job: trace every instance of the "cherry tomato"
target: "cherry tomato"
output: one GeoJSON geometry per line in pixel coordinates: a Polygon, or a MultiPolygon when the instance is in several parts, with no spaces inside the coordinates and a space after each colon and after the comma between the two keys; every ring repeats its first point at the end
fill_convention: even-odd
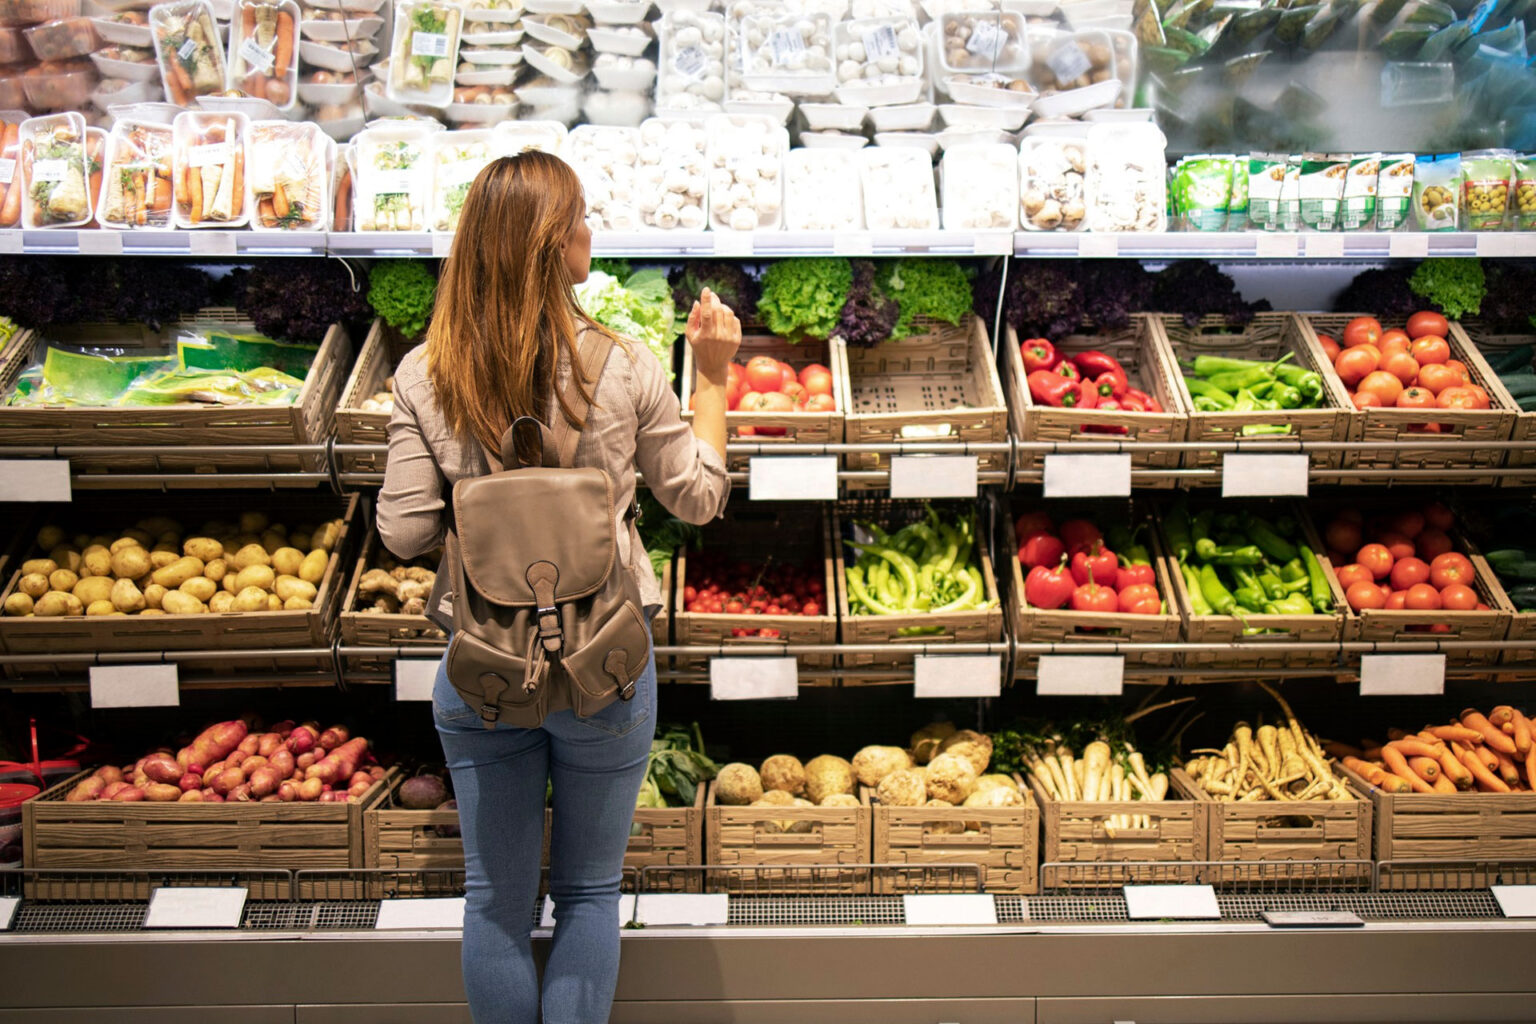
{"type": "Polygon", "coordinates": [[[1398,398],[1395,404],[1397,408],[1434,408],[1436,401],[1436,396],[1425,388],[1415,386],[1404,389],[1398,398]]]}
{"type": "Polygon", "coordinates": [[[1406,606],[1407,590],[1398,590],[1390,592],[1384,607],[1387,610],[1403,610],[1406,606]]]}
{"type": "Polygon", "coordinates": [[[1360,548],[1356,556],[1356,563],[1362,566],[1371,574],[1372,578],[1377,580],[1385,578],[1389,575],[1394,559],[1392,553],[1385,545],[1378,543],[1369,543],[1360,548]]]}
{"type": "Polygon", "coordinates": [[[1429,526],[1442,531],[1449,530],[1454,523],[1454,516],[1450,509],[1442,503],[1434,502],[1424,507],[1423,511],[1427,522],[1429,526]]]}
{"type": "MultiPolygon", "coordinates": [[[[1373,577],[1371,571],[1358,563],[1351,563],[1338,569],[1336,573],[1340,586],[1346,590],[1353,584],[1359,582],[1373,582],[1373,577]]],[[[1427,569],[1425,578],[1427,579],[1427,569]]]]}
{"type": "Polygon", "coordinates": [[[1415,540],[1416,554],[1418,558],[1431,562],[1437,557],[1453,550],[1453,545],[1447,533],[1440,529],[1432,527],[1425,529],[1415,540]]]}
{"type": "Polygon", "coordinates": [[[1390,578],[1394,590],[1406,590],[1416,584],[1428,583],[1430,572],[1429,564],[1420,558],[1409,555],[1396,561],[1391,569],[1390,578]]]}
{"type": "Polygon", "coordinates": [[[1428,583],[1418,583],[1408,589],[1404,607],[1411,610],[1437,610],[1441,608],[1442,602],[1440,591],[1428,583]]]}
{"type": "Polygon", "coordinates": [[[1429,391],[1437,396],[1446,389],[1461,384],[1461,380],[1454,370],[1442,364],[1431,363],[1420,368],[1417,377],[1417,385],[1429,391]]]}
{"type": "Polygon", "coordinates": [[[1448,610],[1475,610],[1479,603],[1476,592],[1470,587],[1462,584],[1453,583],[1443,587],[1440,591],[1442,607],[1448,610]]]}
{"type": "Polygon", "coordinates": [[[1363,343],[1343,350],[1335,362],[1335,370],[1346,387],[1354,388],[1368,375],[1378,369],[1380,362],[1380,352],[1373,344],[1363,343]]]}
{"type": "Polygon", "coordinates": [[[1352,609],[1359,611],[1366,609],[1379,609],[1385,606],[1388,595],[1387,591],[1373,583],[1367,582],[1357,582],[1348,588],[1346,592],[1346,599],[1352,609]]]}
{"type": "Polygon", "coordinates": [[[1357,317],[1349,322],[1346,326],[1342,336],[1343,345],[1346,349],[1365,344],[1373,344],[1381,338],[1382,332],[1382,327],[1379,321],[1372,317],[1357,317]]]}
{"type": "Polygon", "coordinates": [[[769,356],[758,356],[753,358],[746,364],[745,381],[750,391],[762,393],[777,392],[785,380],[778,361],[769,356]]]}
{"type": "Polygon", "coordinates": [[[1414,314],[1408,319],[1406,327],[1408,336],[1414,339],[1426,336],[1445,337],[1449,327],[1447,320],[1443,315],[1430,311],[1422,311],[1414,314]]]}
{"type": "Polygon", "coordinates": [[[1335,361],[1341,350],[1337,341],[1330,336],[1325,334],[1320,334],[1318,337],[1319,342],[1325,353],[1330,363],[1335,361]]]}
{"type": "Polygon", "coordinates": [[[1373,394],[1382,406],[1394,406],[1404,387],[1404,382],[1392,373],[1384,370],[1378,370],[1368,374],[1358,384],[1357,394],[1373,394]]]}
{"type": "Polygon", "coordinates": [[[1410,351],[1412,355],[1421,365],[1431,363],[1443,364],[1450,359],[1450,352],[1448,344],[1443,337],[1435,336],[1424,336],[1415,340],[1412,345],[1410,351]]]}
{"type": "Polygon", "coordinates": [[[1435,557],[1431,562],[1430,583],[1439,589],[1454,583],[1471,586],[1475,579],[1474,567],[1468,558],[1458,552],[1447,552],[1435,557]]]}
{"type": "Polygon", "coordinates": [[[1411,539],[1400,533],[1392,531],[1382,532],[1378,537],[1378,542],[1386,547],[1391,554],[1394,560],[1412,557],[1415,552],[1414,544],[1411,539]]]}

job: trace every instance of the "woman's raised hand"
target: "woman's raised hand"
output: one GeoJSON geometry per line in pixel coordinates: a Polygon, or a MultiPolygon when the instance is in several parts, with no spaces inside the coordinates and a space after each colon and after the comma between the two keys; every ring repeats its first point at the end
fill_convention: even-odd
{"type": "Polygon", "coordinates": [[[689,313],[685,334],[694,356],[695,364],[700,375],[716,382],[723,382],[728,371],[728,367],[739,347],[742,335],[740,322],[735,313],[721,302],[718,296],[706,287],[689,313]]]}

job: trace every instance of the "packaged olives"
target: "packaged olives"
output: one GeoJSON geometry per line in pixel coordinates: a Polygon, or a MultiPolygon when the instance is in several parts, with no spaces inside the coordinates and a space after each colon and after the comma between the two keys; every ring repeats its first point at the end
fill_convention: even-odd
{"type": "Polygon", "coordinates": [[[1254,153],[1248,159],[1249,221],[1254,228],[1271,231],[1280,229],[1281,219],[1280,207],[1282,187],[1285,179],[1287,158],[1284,154],[1254,153]]]}
{"type": "Polygon", "coordinates": [[[1408,221],[1413,195],[1416,165],[1416,155],[1408,153],[1382,155],[1379,166],[1376,189],[1376,230],[1381,231],[1395,230],[1408,221]]]}
{"type": "Polygon", "coordinates": [[[1235,158],[1230,156],[1199,155],[1181,158],[1174,170],[1170,184],[1170,198],[1183,228],[1201,231],[1220,231],[1226,228],[1227,223],[1235,158]]]}
{"type": "Polygon", "coordinates": [[[1350,160],[1344,183],[1340,216],[1340,227],[1345,231],[1367,230],[1373,225],[1376,218],[1378,182],[1381,159],[1380,153],[1355,154],[1350,160]]]}
{"type": "Polygon", "coordinates": [[[1232,161],[1231,188],[1231,197],[1228,204],[1228,230],[1237,231],[1247,230],[1249,209],[1249,170],[1247,158],[1235,157],[1232,161]]]}
{"type": "Polygon", "coordinates": [[[1536,154],[1520,154],[1513,159],[1514,180],[1513,223],[1518,230],[1536,230],[1536,154]]]}
{"type": "Polygon", "coordinates": [[[1502,230],[1508,203],[1514,156],[1510,150],[1479,150],[1461,154],[1461,216],[1463,229],[1477,231],[1502,230]]]}
{"type": "Polygon", "coordinates": [[[1338,229],[1345,179],[1349,169],[1349,157],[1345,155],[1323,154],[1305,154],[1301,160],[1298,175],[1299,218],[1303,228],[1318,231],[1333,231],[1338,229]]]}
{"type": "Polygon", "coordinates": [[[1413,206],[1416,222],[1422,231],[1455,231],[1458,224],[1458,193],[1461,181],[1461,155],[1453,153],[1418,158],[1415,166],[1413,190],[1413,206]]]}

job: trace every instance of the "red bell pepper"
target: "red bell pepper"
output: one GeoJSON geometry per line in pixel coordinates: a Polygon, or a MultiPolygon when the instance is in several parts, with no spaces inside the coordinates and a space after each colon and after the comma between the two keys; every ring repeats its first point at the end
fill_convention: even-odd
{"type": "Polygon", "coordinates": [[[1117,400],[1118,405],[1123,411],[1136,412],[1145,412],[1149,411],[1143,403],[1126,393],[1117,400]]]}
{"type": "Polygon", "coordinates": [[[1119,373],[1121,377],[1125,377],[1125,370],[1117,359],[1099,350],[1088,350],[1071,357],[1073,362],[1086,378],[1095,378],[1106,373],[1114,372],[1119,373]]]}
{"type": "Polygon", "coordinates": [[[1027,382],[1031,397],[1036,401],[1047,406],[1063,408],[1090,409],[1094,407],[1093,391],[1085,389],[1081,381],[1065,378],[1049,370],[1035,370],[1028,375],[1027,382]]]}
{"type": "Polygon", "coordinates": [[[1052,343],[1045,338],[1033,338],[1025,341],[1021,344],[1021,353],[1025,369],[1028,373],[1043,369],[1049,369],[1055,365],[1059,358],[1052,343]]]}
{"type": "Polygon", "coordinates": [[[1140,411],[1160,413],[1165,412],[1164,407],[1151,395],[1141,390],[1128,387],[1123,395],[1141,403],[1144,408],[1140,411]]]}
{"type": "MultiPolygon", "coordinates": [[[[1125,426],[1104,424],[1106,425],[1087,425],[1082,428],[1084,433],[1115,434],[1123,435],[1128,434],[1128,430],[1125,426]]],[[[1110,412],[1124,410],[1125,403],[1112,397],[1096,397],[1095,410],[1101,410],[1110,412]]]]}
{"type": "Polygon", "coordinates": [[[1075,582],[1064,564],[1052,567],[1038,566],[1031,569],[1025,578],[1025,601],[1032,607],[1047,610],[1060,609],[1071,600],[1076,588],[1075,582]]]}
{"type": "Polygon", "coordinates": [[[1119,398],[1125,394],[1129,386],[1127,379],[1122,371],[1109,371],[1093,378],[1093,385],[1100,398],[1119,398]]]}
{"type": "Polygon", "coordinates": [[[1081,372],[1071,360],[1065,358],[1060,361],[1052,368],[1052,372],[1060,376],[1074,380],[1083,380],[1083,376],[1081,372]]]}

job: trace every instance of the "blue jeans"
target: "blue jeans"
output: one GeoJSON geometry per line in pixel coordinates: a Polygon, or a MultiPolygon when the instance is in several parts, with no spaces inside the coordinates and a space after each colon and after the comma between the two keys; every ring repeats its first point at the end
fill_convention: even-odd
{"type": "Polygon", "coordinates": [[[608,1021],[618,973],[620,936],[618,906],[624,854],[655,728],[656,674],[653,656],[632,700],[615,702],[584,720],[568,709],[548,715],[540,729],[520,729],[499,724],[489,731],[458,694],[440,665],[433,696],[435,722],[451,774],[461,822],[467,869],[467,901],[463,934],[462,970],[469,1005],[476,1024],[594,1024],[608,1021]],[[554,787],[550,887],[556,923],[541,990],[530,943],[540,872],[546,782],[554,787]]]}

